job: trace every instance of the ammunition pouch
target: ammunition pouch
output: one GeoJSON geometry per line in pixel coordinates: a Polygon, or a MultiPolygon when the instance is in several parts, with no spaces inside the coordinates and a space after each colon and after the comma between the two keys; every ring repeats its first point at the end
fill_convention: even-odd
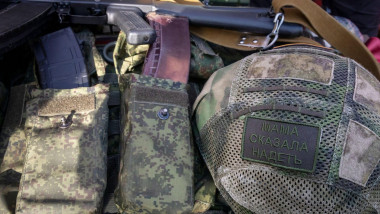
{"type": "Polygon", "coordinates": [[[190,213],[193,207],[193,147],[190,140],[190,126],[188,108],[188,98],[185,88],[185,84],[169,80],[131,74],[121,76],[119,81],[122,92],[121,117],[121,160],[119,176],[119,183],[115,192],[115,201],[121,213],[135,213],[139,212],[150,213],[190,213]]]}
{"type": "Polygon", "coordinates": [[[107,141],[108,109],[107,103],[108,99],[108,86],[100,84],[90,88],[32,90],[30,99],[26,104],[26,112],[25,131],[27,142],[27,146],[24,164],[17,202],[16,213],[46,213],[50,212],[75,213],[97,213],[101,212],[102,199],[106,185],[106,163],[107,141]]]}

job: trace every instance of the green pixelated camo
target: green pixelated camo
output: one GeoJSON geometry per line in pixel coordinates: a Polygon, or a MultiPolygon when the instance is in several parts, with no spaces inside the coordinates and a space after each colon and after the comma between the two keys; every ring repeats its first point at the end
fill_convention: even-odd
{"type": "Polygon", "coordinates": [[[215,71],[223,67],[224,66],[223,61],[220,56],[219,56],[213,52],[211,48],[204,40],[198,39],[197,38],[196,42],[192,42],[191,45],[191,51],[190,72],[190,76],[192,77],[206,79],[210,77],[215,71]],[[208,50],[210,51],[204,51],[206,50],[204,49],[208,50]]]}
{"type": "MultiPolygon", "coordinates": [[[[32,90],[31,95],[31,100],[26,103],[26,119],[25,126],[28,145],[17,202],[16,213],[100,213],[101,209],[102,199],[106,185],[106,153],[107,149],[108,101],[108,85],[99,84],[93,87],[85,88],[32,90]],[[71,111],[72,123],[67,129],[59,128],[62,116],[69,119],[69,115],[57,112],[48,114],[42,112],[43,104],[57,100],[64,100],[71,97],[81,97],[94,97],[93,102],[83,103],[79,98],[75,106],[84,106],[88,110],[66,109],[60,111],[71,111]]],[[[53,112],[57,109],[71,105],[61,102],[59,106],[50,107],[53,112]]]]}
{"type": "Polygon", "coordinates": [[[127,73],[142,73],[142,68],[145,58],[147,52],[149,47],[148,45],[131,45],[127,43],[126,39],[126,35],[121,30],[116,43],[113,55],[115,69],[117,74],[121,75],[127,73]]]}
{"type": "MultiPolygon", "coordinates": [[[[12,119],[9,120],[20,120],[20,123],[13,125],[6,122],[2,128],[0,136],[0,173],[5,171],[9,169],[12,169],[17,172],[22,173],[22,169],[24,164],[24,157],[26,153],[26,138],[24,128],[25,118],[25,114],[22,112],[8,111],[15,114],[6,116],[12,119]],[[17,115],[21,118],[13,118],[17,115]]],[[[23,94],[22,97],[15,96],[10,98],[10,100],[15,99],[22,99],[22,102],[17,102],[17,105],[23,105],[16,108],[12,102],[13,106],[9,106],[9,108],[20,109],[23,111],[22,109],[26,102],[29,98],[29,94],[24,92],[23,90],[27,91],[31,88],[36,87],[32,85],[21,85],[19,86],[12,87],[11,91],[16,91],[20,90],[23,94]]]]}
{"type": "Polygon", "coordinates": [[[153,78],[148,76],[135,74],[129,74],[127,75],[121,75],[119,81],[120,92],[124,92],[131,84],[136,84],[145,86],[150,87],[148,86],[154,87],[152,86],[157,87],[169,90],[180,91],[186,91],[186,84],[183,84],[179,82],[174,82],[170,80],[165,79],[153,78]]]}
{"type": "Polygon", "coordinates": [[[1,173],[0,174],[0,213],[3,214],[13,214],[15,213],[16,203],[16,199],[18,191],[21,174],[13,170],[10,169],[1,173]]]}
{"type": "Polygon", "coordinates": [[[132,74],[130,75],[122,75],[120,83],[124,91],[122,98],[121,114],[122,120],[121,128],[122,132],[121,141],[121,161],[118,186],[115,192],[115,201],[121,213],[190,213],[193,206],[193,148],[190,142],[190,130],[188,108],[174,104],[144,101],[139,101],[135,94],[138,86],[142,86],[147,90],[158,88],[168,90],[162,93],[169,93],[173,90],[185,93],[185,84],[173,82],[168,80],[132,74]],[[167,108],[170,115],[167,120],[158,119],[157,112],[163,108],[167,108]]]}
{"type": "Polygon", "coordinates": [[[23,125],[19,128],[17,128],[13,130],[10,130],[5,127],[2,131],[1,141],[4,143],[8,142],[7,145],[5,152],[4,150],[4,155],[0,168],[0,173],[5,171],[9,169],[12,169],[16,171],[21,173],[22,171],[24,161],[24,157],[26,150],[26,140],[25,133],[23,129],[23,125]]]}
{"type": "Polygon", "coordinates": [[[214,182],[211,176],[207,176],[204,180],[202,186],[196,191],[195,198],[195,203],[192,212],[195,213],[203,213],[210,209],[212,205],[213,205],[215,201],[216,191],[216,187],[214,182]]]}
{"type": "Polygon", "coordinates": [[[95,73],[96,73],[99,81],[103,83],[103,79],[106,72],[106,68],[107,64],[102,57],[97,49],[95,45],[95,37],[92,32],[87,29],[75,34],[77,35],[76,36],[82,46],[82,51],[84,55],[85,60],[88,73],[91,75],[95,73]]]}

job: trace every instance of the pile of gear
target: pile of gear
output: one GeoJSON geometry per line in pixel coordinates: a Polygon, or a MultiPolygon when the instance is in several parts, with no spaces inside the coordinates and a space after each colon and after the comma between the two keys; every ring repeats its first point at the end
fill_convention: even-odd
{"type": "Polygon", "coordinates": [[[380,213],[380,81],[380,66],[358,38],[349,32],[330,16],[311,2],[274,0],[274,28],[266,38],[244,34],[230,44],[227,38],[232,31],[221,30],[227,34],[216,39],[207,37],[203,27],[194,28],[185,17],[150,12],[146,17],[156,36],[154,43],[149,45],[135,45],[128,43],[129,35],[120,30],[116,42],[101,46],[95,34],[82,26],[67,27],[46,34],[29,44],[33,52],[27,71],[23,73],[23,81],[0,84],[0,121],[2,125],[0,136],[0,213],[329,213],[380,213]],[[307,28],[310,44],[298,43],[288,44],[289,38],[280,38],[281,45],[273,47],[279,36],[278,32],[284,19],[290,13],[295,23],[302,22],[307,28]],[[314,20],[313,11],[329,20],[338,31],[332,33],[314,20]],[[346,47],[346,42],[351,42],[355,50],[346,47]],[[324,37],[313,40],[311,35],[324,37]],[[336,39],[336,32],[343,37],[336,39]],[[113,47],[112,58],[108,54],[113,47]]]}

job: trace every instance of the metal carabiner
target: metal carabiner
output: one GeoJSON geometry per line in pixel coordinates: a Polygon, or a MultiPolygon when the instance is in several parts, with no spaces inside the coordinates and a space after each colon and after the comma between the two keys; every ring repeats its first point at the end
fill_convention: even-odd
{"type": "Polygon", "coordinates": [[[272,31],[266,36],[254,36],[246,35],[242,37],[240,42],[238,44],[239,46],[243,46],[251,48],[257,48],[261,50],[265,50],[273,46],[276,41],[277,41],[280,28],[282,25],[284,21],[284,17],[283,13],[276,13],[273,20],[274,26],[272,31]],[[257,37],[256,38],[252,40],[252,36],[253,37],[257,37]],[[249,36],[251,39],[247,39],[249,36]],[[249,41],[248,43],[246,42],[249,41]]]}
{"type": "Polygon", "coordinates": [[[276,41],[277,41],[280,28],[282,25],[284,21],[284,17],[283,13],[276,13],[275,17],[273,23],[274,21],[274,27],[271,33],[267,35],[267,38],[270,42],[267,46],[262,49],[265,50],[273,46],[276,41]]]}

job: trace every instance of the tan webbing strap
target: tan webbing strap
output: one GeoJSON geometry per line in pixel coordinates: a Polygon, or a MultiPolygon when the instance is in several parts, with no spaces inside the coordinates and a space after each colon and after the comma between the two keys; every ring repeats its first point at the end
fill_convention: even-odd
{"type": "Polygon", "coordinates": [[[345,56],[353,59],[359,63],[371,72],[380,80],[380,65],[369,50],[366,47],[358,38],[341,25],[331,16],[316,4],[309,0],[274,0],[271,2],[276,13],[283,9],[285,16],[285,20],[289,22],[299,23],[309,28],[317,33],[345,56]],[[291,6],[294,8],[282,8],[286,6],[291,6]]]}

